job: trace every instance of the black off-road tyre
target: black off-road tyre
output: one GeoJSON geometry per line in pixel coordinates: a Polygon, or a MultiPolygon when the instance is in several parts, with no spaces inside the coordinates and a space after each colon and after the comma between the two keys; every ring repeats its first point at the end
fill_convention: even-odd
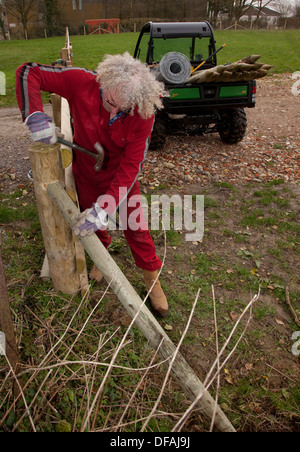
{"type": "Polygon", "coordinates": [[[155,119],[155,122],[151,137],[151,140],[149,149],[152,150],[159,150],[163,148],[164,148],[166,142],[167,134],[167,129],[166,120],[164,116],[158,114],[155,119]]]}
{"type": "Polygon", "coordinates": [[[226,110],[221,113],[221,121],[219,125],[219,133],[221,140],[225,143],[230,144],[234,144],[238,143],[242,141],[245,135],[247,127],[247,121],[246,114],[243,108],[236,108],[238,109],[226,110]]]}

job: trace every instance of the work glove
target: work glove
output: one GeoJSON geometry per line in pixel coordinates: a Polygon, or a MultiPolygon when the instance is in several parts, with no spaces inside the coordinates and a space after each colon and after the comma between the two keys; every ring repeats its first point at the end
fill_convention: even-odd
{"type": "Polygon", "coordinates": [[[50,145],[51,144],[55,144],[57,141],[57,137],[56,130],[51,118],[46,114],[39,111],[34,113],[27,117],[25,124],[27,125],[31,132],[32,139],[35,141],[50,145]]]}
{"type": "Polygon", "coordinates": [[[82,237],[91,235],[98,230],[106,228],[108,224],[108,220],[106,212],[102,209],[95,203],[91,208],[86,210],[80,214],[77,218],[77,222],[73,229],[74,234],[82,237]]]}

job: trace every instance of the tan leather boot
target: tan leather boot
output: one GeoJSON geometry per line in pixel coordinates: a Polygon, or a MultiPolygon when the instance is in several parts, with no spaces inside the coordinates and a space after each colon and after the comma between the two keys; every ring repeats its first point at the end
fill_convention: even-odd
{"type": "MultiPolygon", "coordinates": [[[[152,289],[149,295],[152,307],[155,314],[160,317],[165,317],[168,315],[169,311],[168,303],[165,295],[163,291],[160,283],[158,278],[152,289]]],[[[148,293],[152,286],[158,275],[158,271],[153,271],[143,270],[144,278],[147,290],[148,293]]]]}

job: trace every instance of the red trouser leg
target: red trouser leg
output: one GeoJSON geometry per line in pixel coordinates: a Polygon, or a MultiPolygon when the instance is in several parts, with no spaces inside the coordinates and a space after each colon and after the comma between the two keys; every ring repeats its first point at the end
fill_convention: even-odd
{"type": "Polygon", "coordinates": [[[119,211],[119,215],[121,223],[124,228],[124,235],[131,249],[136,265],[142,269],[152,271],[158,270],[163,264],[156,254],[155,246],[145,221],[142,206],[142,202],[140,193],[139,184],[135,183],[128,197],[125,208],[121,205],[119,211]]]}
{"type": "MultiPolygon", "coordinates": [[[[129,245],[136,264],[138,267],[146,270],[153,271],[158,270],[162,265],[161,261],[156,254],[155,246],[152,239],[144,219],[143,212],[141,206],[129,207],[130,203],[130,197],[134,195],[136,196],[140,196],[139,186],[137,182],[130,194],[129,203],[127,199],[126,210],[121,209],[120,216],[122,219],[122,212],[125,212],[125,218],[123,218],[122,223],[124,225],[124,235],[129,245]],[[137,228],[137,230],[130,229],[130,222],[127,218],[131,216],[137,219],[141,227],[137,228]]],[[[99,187],[92,188],[85,184],[79,183],[77,182],[77,189],[80,207],[82,211],[91,207],[103,193],[99,187]]],[[[111,238],[105,229],[102,231],[97,231],[96,233],[103,245],[108,248],[111,242],[111,238]]]]}
{"type": "Polygon", "coordinates": [[[123,232],[129,245],[136,264],[140,268],[145,270],[154,271],[159,269],[162,265],[161,261],[156,254],[155,247],[149,231],[142,230],[134,231],[128,229],[123,232]]]}

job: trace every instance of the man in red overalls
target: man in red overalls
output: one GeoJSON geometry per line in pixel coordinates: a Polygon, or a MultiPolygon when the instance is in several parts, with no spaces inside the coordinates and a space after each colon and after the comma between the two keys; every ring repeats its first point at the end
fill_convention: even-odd
{"type": "MultiPolygon", "coordinates": [[[[148,149],[153,126],[155,109],[162,108],[161,98],[165,95],[163,85],[157,81],[148,68],[126,52],[124,55],[108,55],[95,71],[78,68],[58,68],[32,63],[26,63],[16,70],[16,93],[23,120],[30,130],[34,140],[51,144],[56,143],[56,133],[52,119],[44,113],[40,90],[55,93],[68,100],[73,124],[74,142],[96,153],[95,144],[100,143],[105,151],[104,163],[100,172],[94,171],[95,159],[75,150],[73,156],[73,171],[82,212],[73,233],[80,235],[86,235],[95,232],[106,248],[110,245],[111,239],[107,232],[107,215],[114,215],[117,208],[122,218],[122,208],[126,207],[125,211],[128,219],[134,208],[130,204],[130,199],[140,195],[138,179],[148,149]],[[108,203],[106,199],[113,199],[115,203],[108,203]]],[[[124,230],[124,234],[130,247],[137,266],[143,270],[146,285],[148,292],[156,279],[150,295],[151,306],[157,315],[165,317],[168,313],[168,303],[157,277],[162,264],[155,251],[155,247],[144,219],[141,204],[139,210],[139,227],[130,227],[129,223],[124,230]]],[[[103,277],[95,265],[90,276],[98,281],[103,277]]]]}

